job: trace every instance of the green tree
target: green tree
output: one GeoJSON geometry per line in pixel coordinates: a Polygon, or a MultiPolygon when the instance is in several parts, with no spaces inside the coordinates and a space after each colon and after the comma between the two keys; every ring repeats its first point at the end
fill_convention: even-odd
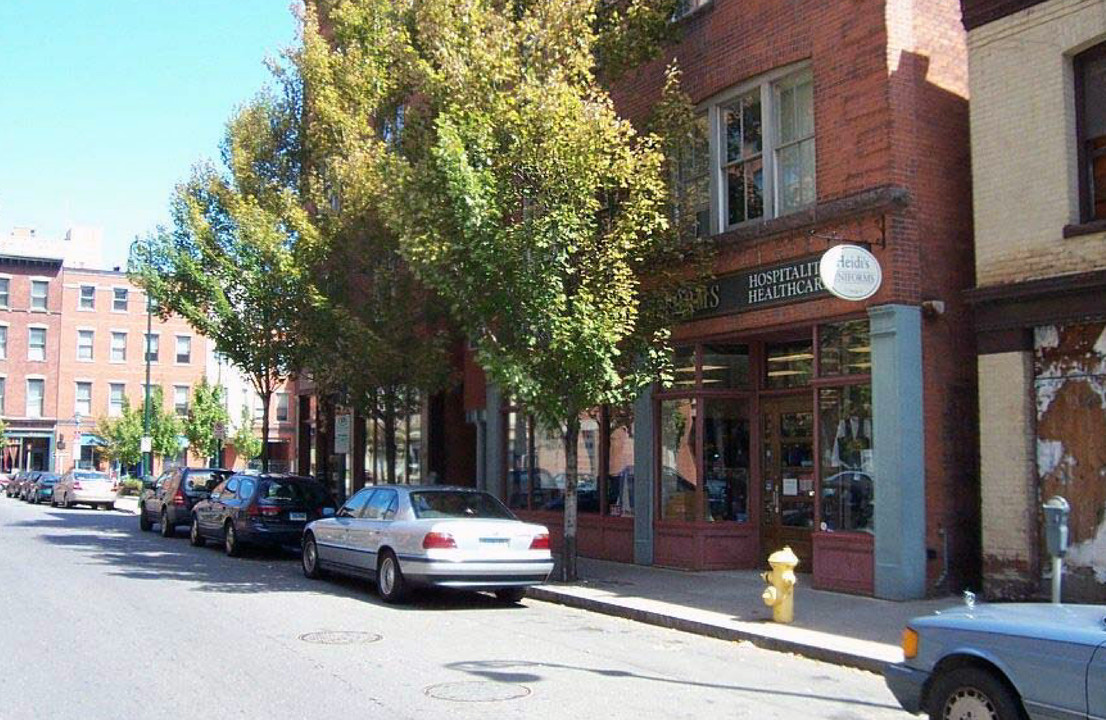
{"type": "Polygon", "coordinates": [[[560,429],[566,459],[564,580],[576,578],[577,450],[581,414],[599,404],[626,404],[670,365],[666,328],[676,309],[663,263],[684,254],[683,235],[671,221],[671,181],[662,138],[641,134],[617,113],[598,76],[595,61],[603,35],[596,23],[596,4],[590,0],[533,0],[509,3],[444,0],[417,2],[414,21],[407,24],[418,55],[419,105],[409,115],[407,144],[391,163],[390,217],[401,232],[401,248],[419,277],[447,301],[466,334],[476,342],[479,363],[545,426],[560,429]]]}
{"type": "MultiPolygon", "coordinates": [[[[145,243],[136,243],[129,263],[129,276],[152,296],[162,317],[175,313],[215,343],[217,350],[249,377],[265,408],[263,433],[267,436],[270,401],[276,387],[303,366],[305,344],[300,342],[322,302],[305,270],[312,264],[315,234],[298,194],[300,171],[298,144],[300,108],[293,84],[285,95],[262,93],[239,110],[230,120],[222,150],[222,169],[204,163],[196,167],[190,179],[176,189],[171,205],[173,229],[161,229],[145,243]]],[[[261,447],[263,468],[268,469],[267,446],[261,447]]]]}
{"type": "Polygon", "coordinates": [[[262,453],[263,443],[254,432],[252,419],[249,408],[244,406],[242,410],[241,418],[229,440],[229,444],[235,449],[236,454],[247,462],[257,457],[262,453]]]}
{"type": "Polygon", "coordinates": [[[221,425],[225,429],[229,423],[229,417],[225,404],[223,388],[209,383],[205,376],[194,389],[188,415],[184,422],[184,431],[191,447],[203,457],[211,458],[219,453],[219,441],[216,436],[217,427],[221,425]]]}
{"type": "Polygon", "coordinates": [[[163,459],[176,459],[180,454],[182,449],[180,440],[184,430],[182,419],[172,407],[165,408],[163,389],[159,386],[153,386],[150,392],[150,431],[153,453],[163,459]]]}
{"type": "Polygon", "coordinates": [[[101,451],[105,458],[112,462],[118,462],[126,466],[136,465],[141,462],[141,439],[143,435],[143,412],[141,408],[132,408],[124,396],[121,415],[117,417],[102,417],[98,420],[95,433],[104,442],[101,451]]]}

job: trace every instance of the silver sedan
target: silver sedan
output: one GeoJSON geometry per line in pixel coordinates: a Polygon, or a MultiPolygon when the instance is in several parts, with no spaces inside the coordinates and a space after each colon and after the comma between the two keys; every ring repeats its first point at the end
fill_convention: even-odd
{"type": "Polygon", "coordinates": [[[327,571],[375,579],[382,599],[390,603],[402,602],[412,586],[434,586],[493,591],[502,602],[518,602],[528,586],[544,583],[554,568],[547,527],[521,522],[494,496],[474,489],[440,486],[380,486],[363,488],[350,498],[334,517],[311,522],[304,531],[302,562],[305,575],[314,579],[327,571]]]}

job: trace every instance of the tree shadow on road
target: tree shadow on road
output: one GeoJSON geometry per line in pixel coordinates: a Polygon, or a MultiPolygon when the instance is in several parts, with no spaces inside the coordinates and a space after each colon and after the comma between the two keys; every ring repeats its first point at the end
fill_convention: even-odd
{"type": "Polygon", "coordinates": [[[415,592],[411,605],[387,606],[379,599],[371,582],[329,575],[324,581],[310,580],[301,575],[298,552],[288,549],[249,549],[243,557],[226,557],[218,547],[195,548],[190,545],[182,529],[177,538],[163,538],[157,533],[140,531],[137,516],[109,512],[51,509],[35,519],[13,523],[7,527],[36,528],[45,531],[37,538],[52,545],[69,549],[83,556],[88,563],[109,565],[113,576],[138,580],[179,581],[193,584],[192,591],[220,593],[298,592],[349,598],[400,611],[440,610],[445,611],[486,610],[490,608],[512,610],[488,595],[442,591],[415,592]]]}
{"type": "Polygon", "coordinates": [[[491,660],[487,661],[464,661],[447,664],[446,668],[463,672],[494,682],[509,683],[531,683],[543,681],[544,677],[533,672],[523,672],[527,669],[536,670],[544,668],[559,670],[568,670],[597,675],[604,678],[621,678],[656,683],[665,683],[714,690],[730,691],[742,693],[788,697],[892,710],[901,710],[901,706],[847,697],[825,695],[760,686],[714,683],[633,672],[625,670],[593,668],[555,663],[520,660],[491,660]]]}

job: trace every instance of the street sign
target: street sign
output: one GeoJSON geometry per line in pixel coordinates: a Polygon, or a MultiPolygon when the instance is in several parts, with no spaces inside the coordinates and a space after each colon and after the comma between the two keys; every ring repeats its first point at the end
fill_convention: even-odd
{"type": "Polygon", "coordinates": [[[226,437],[226,426],[224,422],[220,421],[215,424],[214,429],[214,437],[218,440],[223,441],[226,437]]]}
{"type": "Polygon", "coordinates": [[[143,453],[148,453],[152,452],[152,440],[153,440],[151,436],[143,436],[141,439],[140,451],[143,453]]]}
{"type": "Polygon", "coordinates": [[[819,264],[819,274],[824,288],[837,297],[852,301],[862,301],[874,295],[880,288],[882,281],[882,273],[878,260],[867,249],[854,245],[843,244],[835,246],[826,251],[819,264]]]}
{"type": "Polygon", "coordinates": [[[344,413],[335,416],[334,448],[334,454],[348,454],[350,451],[350,435],[352,423],[352,414],[344,413]]]}

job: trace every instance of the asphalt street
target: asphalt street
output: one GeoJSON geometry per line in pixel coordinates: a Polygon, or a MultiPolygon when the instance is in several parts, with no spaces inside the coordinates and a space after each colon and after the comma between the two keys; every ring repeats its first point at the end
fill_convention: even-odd
{"type": "Polygon", "coordinates": [[[345,580],[308,581],[293,554],[253,553],[243,559],[226,558],[219,549],[189,547],[183,527],[175,540],[139,531],[136,517],[117,512],[54,509],[0,497],[0,719],[9,720],[56,718],[368,718],[742,718],[827,718],[832,720],[906,718],[878,675],[531,600],[506,608],[484,594],[420,593],[408,607],[381,604],[370,584],[345,580]]]}

